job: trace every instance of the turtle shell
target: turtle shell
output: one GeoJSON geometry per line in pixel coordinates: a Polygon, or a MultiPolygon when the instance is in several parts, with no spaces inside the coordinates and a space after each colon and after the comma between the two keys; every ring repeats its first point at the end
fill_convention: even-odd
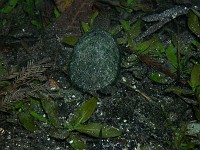
{"type": "Polygon", "coordinates": [[[70,64],[70,75],[71,81],[77,85],[77,86],[85,91],[96,91],[104,88],[112,83],[116,78],[118,73],[119,67],[119,59],[120,57],[118,48],[114,40],[110,34],[104,31],[99,29],[95,29],[87,33],[82,37],[80,39],[74,48],[73,54],[72,56],[72,60],[70,64]]]}

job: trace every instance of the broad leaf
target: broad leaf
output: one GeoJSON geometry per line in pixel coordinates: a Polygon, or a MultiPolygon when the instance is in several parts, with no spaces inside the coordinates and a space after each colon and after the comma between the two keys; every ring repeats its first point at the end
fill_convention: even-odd
{"type": "Polygon", "coordinates": [[[61,126],[57,113],[57,106],[54,101],[50,98],[48,98],[42,97],[41,100],[43,108],[47,114],[48,116],[48,118],[52,125],[56,127],[61,127],[61,126]]]}
{"type": "Polygon", "coordinates": [[[90,123],[92,124],[82,125],[80,123],[80,125],[76,127],[76,130],[82,133],[84,133],[94,137],[99,137],[101,129],[102,129],[102,124],[96,123],[90,123]]]}
{"type": "Polygon", "coordinates": [[[136,50],[140,51],[144,51],[147,50],[153,46],[154,46],[155,42],[157,42],[159,39],[156,37],[154,37],[149,40],[143,42],[137,45],[136,50]]]}
{"type": "Polygon", "coordinates": [[[70,136],[67,140],[68,143],[76,150],[86,150],[87,148],[87,146],[85,142],[79,137],[75,135],[70,135],[70,136]]]}
{"type": "Polygon", "coordinates": [[[139,19],[131,28],[129,32],[130,36],[130,38],[135,39],[137,37],[138,37],[141,32],[141,22],[139,19]]]}
{"type": "Polygon", "coordinates": [[[78,38],[76,37],[77,36],[71,35],[63,38],[62,42],[71,46],[75,46],[78,40],[78,38]]]}
{"type": "Polygon", "coordinates": [[[191,78],[189,82],[190,86],[194,89],[193,90],[198,86],[200,85],[200,66],[199,65],[195,65],[192,70],[191,74],[191,78]]]}
{"type": "Polygon", "coordinates": [[[122,20],[121,23],[122,26],[125,31],[129,31],[131,29],[130,22],[125,20],[122,20]]]}
{"type": "Polygon", "coordinates": [[[90,30],[90,26],[86,23],[82,21],[81,24],[82,28],[85,33],[89,31],[90,30]]]}
{"type": "Polygon", "coordinates": [[[77,126],[76,130],[82,133],[84,133],[94,137],[98,137],[107,138],[120,136],[122,132],[118,129],[107,125],[105,125],[98,123],[90,123],[92,124],[82,125],[77,126]]]}
{"type": "Polygon", "coordinates": [[[176,71],[178,65],[177,54],[176,48],[172,46],[169,46],[165,52],[168,60],[173,67],[171,70],[172,70],[172,72],[176,71]]]}
{"type": "Polygon", "coordinates": [[[68,129],[71,130],[75,129],[79,124],[86,122],[92,115],[96,107],[97,103],[97,99],[93,97],[92,98],[84,103],[83,104],[75,113],[70,124],[72,126],[68,129]]]}
{"type": "Polygon", "coordinates": [[[36,131],[38,128],[35,124],[34,121],[34,119],[29,113],[25,112],[21,111],[23,112],[19,112],[18,116],[20,121],[24,127],[28,130],[32,132],[36,131]]]}
{"type": "Polygon", "coordinates": [[[193,12],[195,11],[190,10],[188,14],[188,26],[190,30],[194,33],[200,38],[200,28],[199,17],[193,12]]]}
{"type": "Polygon", "coordinates": [[[169,84],[170,83],[168,78],[163,74],[158,72],[155,72],[153,73],[148,77],[153,81],[161,84],[169,84]]]}
{"type": "Polygon", "coordinates": [[[0,10],[0,12],[5,13],[10,13],[17,4],[18,2],[18,0],[9,0],[9,1],[5,7],[0,10]]]}
{"type": "Polygon", "coordinates": [[[41,115],[33,111],[31,111],[30,114],[32,116],[40,121],[45,122],[47,122],[47,119],[41,115]]]}
{"type": "Polygon", "coordinates": [[[93,13],[90,18],[89,25],[91,27],[93,27],[94,22],[95,18],[99,15],[99,11],[97,11],[93,13]]]}
{"type": "Polygon", "coordinates": [[[51,129],[49,133],[50,136],[55,138],[58,139],[67,139],[69,135],[66,130],[67,129],[57,129],[53,128],[55,129],[51,129]]]}
{"type": "Polygon", "coordinates": [[[191,95],[195,93],[191,90],[184,89],[179,87],[170,87],[166,89],[165,88],[165,92],[174,92],[172,93],[179,95],[177,96],[186,95],[191,95]]]}

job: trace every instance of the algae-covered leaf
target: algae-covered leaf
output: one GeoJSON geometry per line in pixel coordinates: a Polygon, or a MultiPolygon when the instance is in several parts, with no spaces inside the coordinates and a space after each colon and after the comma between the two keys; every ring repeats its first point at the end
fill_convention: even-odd
{"type": "Polygon", "coordinates": [[[18,2],[18,0],[9,0],[6,6],[0,10],[1,13],[10,13],[17,4],[18,2]]]}
{"type": "Polygon", "coordinates": [[[98,137],[107,138],[120,136],[122,132],[118,129],[111,126],[105,125],[98,123],[92,123],[85,125],[81,125],[80,123],[80,125],[76,127],[76,130],[82,133],[84,133],[94,137],[98,137]]]}
{"type": "Polygon", "coordinates": [[[194,40],[192,40],[192,44],[196,46],[196,47],[200,49],[200,43],[198,41],[194,40]]]}
{"type": "Polygon", "coordinates": [[[76,37],[77,36],[71,35],[63,38],[62,42],[71,46],[75,46],[78,40],[78,38],[76,37]]]}
{"type": "Polygon", "coordinates": [[[194,33],[200,38],[200,28],[199,17],[193,12],[195,11],[190,10],[188,14],[188,26],[190,30],[194,33]]]}
{"type": "Polygon", "coordinates": [[[61,127],[61,126],[57,113],[57,106],[55,102],[49,97],[47,98],[43,97],[42,96],[41,101],[43,108],[45,111],[47,115],[49,120],[53,126],[57,127],[61,127]]]}
{"type": "Polygon", "coordinates": [[[70,136],[67,140],[68,143],[76,150],[86,150],[87,148],[86,142],[81,139],[81,138],[76,135],[70,135],[70,136]]]}
{"type": "Polygon", "coordinates": [[[19,112],[18,116],[20,121],[24,127],[28,130],[32,132],[36,131],[38,128],[34,122],[34,118],[28,113],[23,111],[21,112],[19,112]]]}
{"type": "Polygon", "coordinates": [[[71,129],[72,130],[76,128],[76,126],[77,126],[82,123],[86,122],[92,115],[96,107],[97,103],[97,99],[93,97],[84,103],[83,104],[75,113],[72,119],[70,124],[71,126],[70,130],[71,129]]]}
{"type": "Polygon", "coordinates": [[[190,85],[193,89],[193,91],[196,87],[200,85],[200,66],[199,65],[195,65],[192,70],[191,73],[191,77],[189,83],[190,85]]]}

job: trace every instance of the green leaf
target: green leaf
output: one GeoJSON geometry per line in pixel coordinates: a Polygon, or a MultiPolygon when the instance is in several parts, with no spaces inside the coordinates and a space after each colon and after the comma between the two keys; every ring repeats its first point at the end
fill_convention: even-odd
{"type": "Polygon", "coordinates": [[[199,87],[197,87],[195,92],[196,100],[197,98],[199,105],[200,103],[200,85],[199,87]]]}
{"type": "Polygon", "coordinates": [[[27,0],[29,1],[25,1],[27,2],[23,4],[23,10],[31,17],[35,16],[34,15],[34,10],[35,2],[32,0],[27,0]]]}
{"type": "Polygon", "coordinates": [[[21,100],[21,102],[19,102],[14,105],[14,109],[20,109],[23,105],[24,104],[21,100]]]}
{"type": "Polygon", "coordinates": [[[107,125],[105,125],[98,123],[92,123],[85,125],[81,125],[80,123],[80,125],[76,127],[76,130],[82,133],[84,133],[94,137],[99,137],[101,136],[103,138],[107,138],[120,136],[122,132],[118,129],[107,125]],[[103,135],[100,135],[100,131],[101,133],[103,135]]]}
{"type": "Polygon", "coordinates": [[[193,90],[198,86],[200,85],[200,65],[195,65],[192,70],[191,73],[191,77],[189,83],[193,90]]]}
{"type": "Polygon", "coordinates": [[[143,51],[147,50],[152,43],[154,41],[151,39],[146,41],[145,41],[137,45],[136,50],[143,51]]]}
{"type": "Polygon", "coordinates": [[[82,28],[85,33],[89,31],[90,30],[90,26],[84,22],[82,20],[81,24],[82,28]]]}
{"type": "Polygon", "coordinates": [[[78,41],[78,38],[75,36],[73,35],[69,35],[71,36],[64,37],[62,41],[62,42],[71,46],[75,46],[78,41]]]}
{"type": "Polygon", "coordinates": [[[115,35],[116,35],[121,32],[122,28],[122,26],[120,25],[115,25],[117,26],[112,27],[109,29],[109,33],[114,36],[115,35]]]}
{"type": "Polygon", "coordinates": [[[32,20],[31,23],[39,29],[43,27],[42,23],[40,21],[36,20],[32,20]]]}
{"type": "Polygon", "coordinates": [[[172,93],[179,95],[177,96],[186,95],[191,95],[195,93],[191,90],[184,89],[179,87],[170,87],[166,89],[165,88],[165,92],[174,92],[172,93]]]}
{"type": "Polygon", "coordinates": [[[194,33],[200,38],[200,25],[198,16],[193,12],[195,11],[190,10],[188,14],[188,26],[190,30],[194,33]]]}
{"type": "Polygon", "coordinates": [[[64,139],[68,138],[69,134],[67,133],[66,129],[56,129],[54,128],[50,130],[49,134],[50,136],[55,138],[58,139],[64,139]]]}
{"type": "Polygon", "coordinates": [[[192,8],[191,10],[200,18],[200,13],[196,10],[192,8]]]}
{"type": "Polygon", "coordinates": [[[114,127],[106,125],[103,125],[102,130],[102,138],[107,138],[120,136],[122,133],[122,131],[114,127]]]}
{"type": "Polygon", "coordinates": [[[8,22],[8,20],[7,19],[3,19],[1,20],[0,21],[1,25],[6,26],[8,22]]]}
{"type": "Polygon", "coordinates": [[[76,130],[82,133],[84,133],[94,137],[99,137],[100,133],[101,130],[103,125],[98,123],[89,123],[91,124],[83,125],[81,124],[76,127],[76,130]]]}
{"type": "MultiPolygon", "coordinates": [[[[198,120],[198,123],[200,121],[200,106],[198,102],[198,105],[195,106],[195,105],[193,105],[193,110],[197,120],[198,120]]],[[[198,101],[199,102],[199,101],[198,101]]]]}
{"type": "Polygon", "coordinates": [[[196,47],[200,49],[200,43],[198,41],[194,40],[192,40],[192,44],[196,46],[196,47]]]}
{"type": "Polygon", "coordinates": [[[76,127],[82,123],[86,122],[92,115],[96,107],[97,103],[97,99],[93,97],[92,98],[84,103],[83,104],[75,113],[72,119],[70,125],[72,126],[68,128],[70,129],[68,130],[72,130],[76,129],[76,127]]]}
{"type": "Polygon", "coordinates": [[[125,20],[122,20],[121,23],[122,26],[125,31],[129,31],[131,29],[130,22],[125,20]]]}
{"type": "Polygon", "coordinates": [[[87,145],[86,144],[81,138],[76,135],[70,135],[70,136],[67,140],[68,143],[76,150],[86,150],[87,149],[87,145]]]}
{"type": "Polygon", "coordinates": [[[168,78],[163,74],[162,74],[158,72],[156,72],[152,73],[149,77],[152,81],[162,84],[168,84],[169,82],[168,78]]]}
{"type": "Polygon", "coordinates": [[[92,28],[93,26],[94,21],[97,16],[99,15],[99,11],[97,11],[95,12],[91,15],[89,23],[89,27],[92,28]]]}
{"type": "Polygon", "coordinates": [[[4,65],[0,65],[0,77],[1,77],[5,75],[7,71],[4,65]]]}
{"type": "Polygon", "coordinates": [[[34,118],[28,113],[23,111],[21,112],[19,112],[18,116],[20,121],[24,127],[28,130],[32,132],[36,131],[38,128],[35,124],[34,122],[34,118]]]}
{"type": "Polygon", "coordinates": [[[4,13],[10,13],[17,4],[18,2],[18,0],[9,0],[9,1],[5,7],[1,9],[1,12],[4,13]]]}
{"type": "Polygon", "coordinates": [[[61,126],[57,113],[57,106],[55,102],[49,97],[47,99],[44,95],[41,99],[41,101],[43,108],[47,114],[48,118],[52,125],[59,128],[60,126],[61,128],[61,126]]]}
{"type": "Polygon", "coordinates": [[[169,46],[165,52],[168,60],[170,63],[174,68],[172,68],[172,72],[176,71],[178,64],[177,57],[177,53],[176,48],[171,45],[172,46],[169,46]]]}
{"type": "Polygon", "coordinates": [[[60,15],[60,13],[56,7],[55,6],[54,11],[55,16],[57,19],[60,15]]]}
{"type": "Polygon", "coordinates": [[[130,4],[136,0],[127,0],[127,3],[130,4]]]}
{"type": "Polygon", "coordinates": [[[186,129],[186,125],[184,124],[182,125],[177,129],[174,131],[174,135],[173,140],[174,144],[173,142],[174,145],[172,145],[176,148],[174,149],[180,149],[180,145],[183,143],[185,138],[183,137],[185,137],[186,129]]]}
{"type": "Polygon", "coordinates": [[[141,22],[139,19],[131,28],[129,32],[131,40],[132,39],[136,39],[134,38],[138,37],[141,32],[141,22]]]}
{"type": "Polygon", "coordinates": [[[31,115],[35,118],[39,120],[39,121],[46,122],[47,122],[47,119],[41,115],[36,113],[37,112],[31,111],[30,114],[31,115]]]}

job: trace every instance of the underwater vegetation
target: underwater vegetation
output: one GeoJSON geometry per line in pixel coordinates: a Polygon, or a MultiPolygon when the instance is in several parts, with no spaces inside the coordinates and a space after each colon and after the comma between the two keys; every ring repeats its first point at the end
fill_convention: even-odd
{"type": "MultiPolygon", "coordinates": [[[[115,17],[110,28],[106,32],[98,29],[94,29],[95,19],[100,16],[102,11],[97,9],[91,15],[87,22],[82,20],[76,27],[81,28],[82,34],[81,38],[71,34],[60,41],[60,45],[74,46],[70,64],[64,64],[68,67],[66,70],[67,74],[66,81],[69,73],[72,82],[69,82],[70,88],[78,87],[84,96],[89,91],[94,91],[102,89],[110,85],[115,86],[116,81],[119,84],[117,88],[124,84],[132,90],[146,99],[150,104],[153,100],[147,91],[138,90],[133,82],[125,81],[124,73],[131,74],[128,79],[135,79],[138,83],[144,79],[148,79],[148,83],[144,84],[145,88],[150,83],[156,85],[161,85],[165,94],[179,98],[192,108],[192,121],[188,121],[177,124],[170,120],[167,112],[165,106],[161,106],[163,115],[172,134],[171,139],[164,141],[171,149],[194,149],[199,147],[200,117],[200,52],[200,15],[198,7],[190,6],[171,6],[165,7],[166,3],[159,1],[155,4],[161,4],[161,8],[157,5],[150,7],[138,0],[125,0],[119,1],[103,0],[103,6],[113,8],[119,18],[115,17]],[[138,64],[148,66],[147,70],[137,66],[138,64]],[[123,80],[117,79],[118,74],[123,80]]],[[[87,145],[83,137],[87,136],[99,139],[117,137],[122,135],[122,131],[112,126],[96,121],[91,121],[93,114],[97,108],[99,99],[91,96],[84,102],[78,103],[77,107],[72,116],[65,114],[66,118],[61,121],[57,99],[62,100],[65,95],[61,94],[62,88],[56,88],[52,87],[52,59],[43,59],[35,61],[29,61],[25,67],[20,66],[16,67],[6,68],[6,61],[0,58],[0,99],[0,111],[9,115],[5,121],[14,125],[19,124],[32,133],[36,133],[44,131],[49,134],[51,138],[64,141],[75,149],[87,149],[87,145]]],[[[10,23],[9,14],[15,14],[18,9],[22,11],[32,25],[41,31],[46,29],[58,18],[65,8],[57,8],[56,3],[52,3],[48,9],[44,7],[45,1],[39,0],[23,1],[19,0],[0,1],[2,8],[0,11],[2,14],[0,23],[4,27],[10,23]]],[[[25,24],[20,17],[20,25],[25,24]]],[[[78,15],[73,15],[77,17],[72,19],[78,19],[78,15]]],[[[76,14],[83,11],[77,10],[76,14]]],[[[68,1],[69,7],[72,1],[68,1]]],[[[85,2],[81,2],[82,6],[85,2]]]]}

